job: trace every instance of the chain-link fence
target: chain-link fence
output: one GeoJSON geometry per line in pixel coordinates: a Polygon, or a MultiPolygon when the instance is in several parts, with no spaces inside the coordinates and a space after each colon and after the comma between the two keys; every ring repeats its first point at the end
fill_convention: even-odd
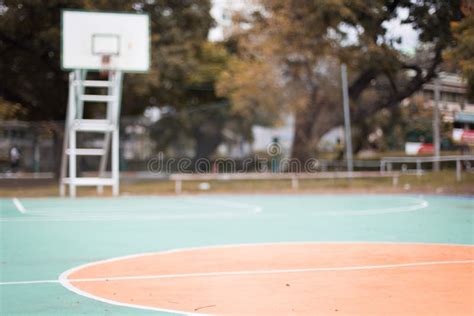
{"type": "MultiPolygon", "coordinates": [[[[12,121],[0,121],[0,172],[7,172],[12,170],[12,148],[16,148],[20,154],[20,162],[17,170],[29,172],[58,172],[60,160],[63,149],[64,122],[58,121],[36,122],[12,121]]],[[[150,135],[151,127],[146,121],[140,118],[124,118],[121,123],[121,136],[120,140],[121,160],[121,170],[146,170],[146,161],[155,155],[155,143],[150,135]]],[[[86,135],[78,133],[78,147],[87,148],[100,148],[104,140],[104,135],[99,133],[86,135]]],[[[97,170],[99,161],[96,157],[80,157],[78,162],[81,170],[97,170]]]]}

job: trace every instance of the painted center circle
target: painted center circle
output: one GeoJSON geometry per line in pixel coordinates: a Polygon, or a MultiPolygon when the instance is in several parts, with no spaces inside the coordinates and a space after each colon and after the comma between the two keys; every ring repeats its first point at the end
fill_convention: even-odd
{"type": "Polygon", "coordinates": [[[351,243],[276,243],[187,249],[125,257],[88,264],[65,272],[61,277],[61,283],[76,293],[109,303],[131,307],[173,312],[231,315],[358,315],[362,314],[425,315],[472,315],[474,308],[474,246],[429,244],[351,243]]]}

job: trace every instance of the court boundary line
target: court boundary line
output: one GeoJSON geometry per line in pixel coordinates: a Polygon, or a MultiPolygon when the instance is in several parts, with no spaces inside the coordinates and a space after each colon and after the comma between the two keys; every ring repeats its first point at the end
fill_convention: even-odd
{"type": "MultiPolygon", "coordinates": [[[[466,199],[473,200],[474,196],[466,193],[458,194],[440,194],[421,192],[408,193],[404,192],[394,192],[390,193],[382,192],[342,192],[338,193],[316,192],[267,192],[266,191],[253,193],[245,192],[224,192],[202,193],[182,193],[181,195],[171,194],[141,194],[131,195],[123,194],[115,197],[113,196],[99,196],[95,195],[87,196],[77,196],[74,200],[93,199],[103,200],[112,199],[148,198],[160,198],[167,199],[201,197],[234,197],[239,198],[244,197],[267,196],[279,196],[290,197],[301,196],[305,197],[318,196],[330,197],[351,196],[359,196],[363,194],[366,196],[376,196],[395,197],[400,196],[418,198],[426,198],[424,197],[435,198],[466,199]]],[[[52,196],[25,196],[21,198],[24,200],[45,200],[49,199],[54,200],[65,200],[70,198],[63,198],[56,195],[52,196]]],[[[10,200],[13,196],[2,196],[0,199],[10,200]]]]}
{"type": "Polygon", "coordinates": [[[188,197],[188,199],[194,200],[198,200],[205,203],[212,205],[217,205],[228,206],[236,208],[247,209],[252,209],[253,214],[254,213],[258,213],[262,212],[263,208],[259,205],[255,205],[246,203],[239,202],[226,200],[227,199],[218,199],[206,197],[204,198],[188,197]]]}
{"type": "Polygon", "coordinates": [[[12,201],[15,206],[15,207],[20,213],[24,214],[28,211],[26,209],[17,197],[14,197],[12,200],[12,201]]]}
{"type": "MultiPolygon", "coordinates": [[[[134,216],[131,219],[128,214],[112,216],[102,215],[82,217],[62,217],[51,218],[44,216],[37,218],[20,219],[4,218],[0,218],[0,222],[75,222],[114,221],[133,220],[137,221],[146,220],[179,220],[222,217],[230,217],[246,215],[247,213],[231,212],[224,212],[206,213],[187,215],[188,214],[175,215],[171,214],[163,215],[145,215],[140,217],[134,216]]],[[[321,217],[322,216],[367,216],[402,213],[412,212],[427,208],[430,203],[421,197],[405,197],[408,199],[418,202],[417,204],[383,209],[373,209],[350,211],[316,211],[308,212],[308,215],[321,217]]],[[[190,196],[189,200],[199,200],[201,203],[209,205],[226,205],[232,208],[241,209],[249,209],[249,214],[258,214],[262,213],[263,207],[255,205],[220,199],[198,199],[190,196]]],[[[280,216],[277,214],[264,214],[267,216],[280,216]]]]}
{"type": "MultiPolygon", "coordinates": [[[[191,196],[184,199],[191,203],[196,202],[200,203],[205,206],[225,206],[232,209],[230,211],[212,212],[205,211],[197,214],[152,214],[151,212],[138,217],[130,214],[122,214],[108,216],[103,213],[98,215],[89,214],[84,217],[83,213],[81,217],[67,217],[55,217],[51,218],[47,215],[41,214],[41,211],[35,212],[33,209],[30,214],[40,216],[37,218],[18,219],[6,218],[0,218],[0,222],[65,222],[108,221],[122,221],[133,220],[137,221],[154,220],[173,220],[209,218],[216,218],[220,217],[227,218],[251,214],[257,214],[261,213],[263,209],[260,205],[256,205],[223,199],[217,199],[210,197],[198,198],[191,196]]],[[[13,198],[13,202],[18,210],[22,213],[26,213],[26,210],[17,198],[13,198]]],[[[70,212],[74,213],[79,211],[72,210],[70,212]]],[[[185,209],[185,207],[180,208],[185,209]]]]}
{"type": "MultiPolygon", "coordinates": [[[[181,204],[193,204],[197,202],[205,206],[226,206],[237,209],[242,209],[247,210],[251,213],[257,213],[262,211],[264,209],[260,205],[245,203],[218,198],[210,197],[184,197],[179,199],[181,205],[166,205],[166,208],[173,209],[186,209],[190,206],[181,204]]],[[[53,208],[56,211],[64,211],[64,207],[70,207],[67,205],[60,206],[55,205],[55,206],[38,206],[30,210],[33,214],[42,213],[53,208]]],[[[83,214],[83,210],[75,209],[73,208],[66,211],[74,213],[79,213],[83,214]]],[[[145,210],[151,212],[156,212],[156,210],[145,210]]],[[[125,199],[126,198],[119,197],[117,200],[125,199]]],[[[132,199],[135,197],[128,197],[126,199],[132,199]]],[[[128,210],[120,210],[120,212],[125,212],[128,210]]],[[[97,199],[98,202],[102,201],[102,199],[97,199]]],[[[174,198],[175,202],[178,199],[174,198]]],[[[137,200],[141,198],[138,196],[137,200]]],[[[148,200],[144,202],[149,202],[148,200]]]]}
{"type": "MultiPolygon", "coordinates": [[[[131,217],[112,217],[100,216],[85,218],[76,217],[72,218],[65,217],[61,218],[44,218],[6,219],[0,219],[0,222],[11,223],[34,222],[92,222],[115,221],[149,221],[172,220],[182,220],[205,219],[220,219],[235,218],[243,215],[244,214],[226,213],[211,213],[195,215],[173,215],[161,216],[137,217],[139,216],[131,217]]],[[[270,217],[276,217],[274,216],[270,215],[270,217]]]]}
{"type": "Polygon", "coordinates": [[[311,213],[314,216],[342,216],[346,215],[353,216],[379,215],[397,213],[413,212],[422,209],[429,207],[429,202],[422,198],[406,197],[416,201],[416,204],[411,205],[388,208],[376,209],[371,209],[350,211],[319,211],[311,213]]]}
{"type": "MultiPolygon", "coordinates": [[[[145,275],[123,276],[100,277],[86,278],[67,279],[69,283],[81,283],[111,281],[144,280],[151,280],[183,278],[209,277],[251,275],[262,275],[273,274],[296,273],[326,272],[337,271],[351,271],[372,270],[383,269],[404,268],[424,266],[449,265],[460,264],[474,264],[474,259],[470,260],[455,260],[425,261],[374,265],[365,265],[345,266],[290,269],[249,270],[235,271],[209,272],[184,273],[170,274],[155,274],[145,275]]],[[[0,286],[11,285],[23,285],[40,284],[61,283],[62,281],[58,279],[51,279],[47,280],[13,281],[0,282],[0,286]]]]}
{"type": "Polygon", "coordinates": [[[57,280],[65,288],[72,292],[90,299],[113,305],[125,307],[164,312],[176,313],[180,314],[198,316],[207,315],[209,314],[195,313],[190,313],[182,311],[165,309],[133,304],[123,303],[96,296],[81,290],[72,285],[73,280],[68,279],[69,275],[79,270],[95,265],[145,256],[173,253],[198,250],[225,248],[235,248],[247,246],[257,246],[284,245],[291,245],[336,244],[388,244],[421,245],[425,245],[457,247],[469,247],[474,249],[474,245],[433,243],[418,243],[382,242],[301,242],[269,242],[267,243],[258,243],[218,245],[170,249],[162,251],[128,255],[87,263],[67,270],[60,274],[57,280]]]}

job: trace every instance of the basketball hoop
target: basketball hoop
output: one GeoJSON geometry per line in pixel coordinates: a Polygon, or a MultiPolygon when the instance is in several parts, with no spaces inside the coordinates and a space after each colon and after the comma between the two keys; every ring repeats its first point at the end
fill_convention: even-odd
{"type": "Polygon", "coordinates": [[[61,67],[67,70],[86,69],[90,71],[97,71],[106,74],[110,72],[147,72],[150,65],[150,19],[148,14],[99,12],[93,12],[73,10],[62,10],[61,44],[63,48],[61,58],[61,67]]]}
{"type": "Polygon", "coordinates": [[[99,194],[103,191],[103,186],[111,186],[113,195],[119,195],[119,142],[120,100],[122,85],[122,72],[143,72],[148,71],[150,60],[149,18],[148,14],[97,12],[70,10],[63,10],[61,17],[61,42],[62,48],[61,65],[64,70],[71,70],[69,77],[69,91],[67,117],[65,128],[62,160],[60,194],[65,195],[68,184],[70,197],[76,196],[76,186],[96,186],[99,194]],[[78,171],[77,157],[92,155],[100,157],[98,177],[81,177],[78,171]],[[83,148],[77,141],[77,132],[98,134],[103,134],[102,148],[83,148]],[[105,118],[95,119],[86,118],[83,111],[85,103],[105,104],[105,118]],[[88,79],[87,75],[91,72],[95,72],[94,76],[88,79]],[[100,89],[94,89],[85,93],[88,87],[100,89]],[[106,80],[97,80],[97,72],[101,78],[106,80]],[[109,165],[110,175],[106,173],[109,165]]]}

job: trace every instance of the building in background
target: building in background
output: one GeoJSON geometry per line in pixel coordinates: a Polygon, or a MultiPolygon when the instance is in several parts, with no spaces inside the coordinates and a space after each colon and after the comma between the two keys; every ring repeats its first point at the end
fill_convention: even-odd
{"type": "MultiPolygon", "coordinates": [[[[474,145],[474,101],[467,98],[467,85],[464,79],[459,75],[452,73],[441,72],[438,77],[439,83],[439,102],[438,106],[442,122],[452,125],[453,129],[452,136],[452,141],[457,144],[463,146],[469,150],[469,147],[474,145]]],[[[406,99],[402,104],[407,105],[414,100],[422,103],[425,108],[432,108],[436,105],[435,98],[435,91],[436,87],[434,79],[424,85],[420,91],[410,98],[406,99]]],[[[408,155],[426,154],[432,154],[434,149],[433,144],[407,142],[405,148],[408,155]]]]}
{"type": "MultiPolygon", "coordinates": [[[[440,73],[439,77],[440,83],[440,97],[439,108],[444,122],[453,123],[453,131],[452,138],[454,142],[463,145],[474,146],[474,100],[467,99],[467,87],[466,83],[461,76],[449,73],[440,73]]],[[[431,82],[424,85],[422,91],[423,99],[425,106],[434,107],[434,93],[435,85],[431,82]]]]}
{"type": "MultiPolygon", "coordinates": [[[[474,113],[474,101],[467,100],[467,86],[462,77],[456,74],[448,73],[439,73],[440,93],[440,99],[439,108],[444,122],[454,123],[457,113],[463,112],[474,113]]],[[[435,103],[434,98],[434,94],[435,86],[433,81],[423,85],[422,90],[417,93],[416,96],[422,98],[423,102],[426,107],[433,107],[435,103]]]]}

